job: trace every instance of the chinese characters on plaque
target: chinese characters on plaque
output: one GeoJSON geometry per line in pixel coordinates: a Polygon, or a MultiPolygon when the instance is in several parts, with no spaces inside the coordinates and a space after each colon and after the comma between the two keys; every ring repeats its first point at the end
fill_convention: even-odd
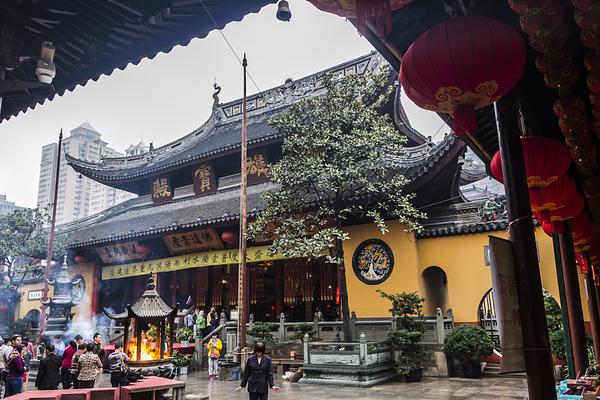
{"type": "Polygon", "coordinates": [[[250,150],[249,155],[247,159],[247,165],[248,183],[249,185],[264,181],[268,179],[268,161],[264,150],[254,151],[250,150]]]}
{"type": "Polygon", "coordinates": [[[145,255],[137,254],[135,250],[135,246],[138,242],[126,242],[117,244],[101,246],[96,248],[96,251],[104,263],[107,264],[118,262],[124,262],[143,259],[145,255]]]}
{"type": "Polygon", "coordinates": [[[203,229],[203,230],[166,235],[163,239],[171,254],[176,254],[187,253],[191,251],[198,251],[203,250],[223,248],[223,244],[214,228],[203,229]]]}
{"type": "MultiPolygon", "coordinates": [[[[169,272],[192,268],[232,264],[237,264],[239,261],[239,249],[234,249],[230,250],[219,250],[187,254],[166,258],[120,265],[106,266],[102,268],[102,280],[116,279],[134,276],[146,275],[154,273],[169,272]]],[[[256,262],[278,260],[289,258],[278,253],[274,254],[269,254],[268,250],[270,246],[248,247],[247,262],[256,262]]]]}
{"type": "Polygon", "coordinates": [[[217,187],[215,178],[213,170],[210,164],[202,164],[195,169],[193,178],[194,186],[194,190],[196,195],[202,195],[212,193],[216,191],[217,187]]]}
{"type": "Polygon", "coordinates": [[[152,183],[152,199],[155,204],[159,204],[163,203],[168,202],[173,198],[173,190],[171,189],[169,180],[167,176],[163,176],[155,179],[152,183]]]}

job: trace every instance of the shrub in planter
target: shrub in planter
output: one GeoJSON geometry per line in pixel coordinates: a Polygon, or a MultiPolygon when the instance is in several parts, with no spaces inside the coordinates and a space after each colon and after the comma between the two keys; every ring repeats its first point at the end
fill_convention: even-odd
{"type": "Polygon", "coordinates": [[[379,294],[392,303],[391,313],[393,317],[394,325],[389,335],[391,341],[394,348],[398,350],[399,356],[396,362],[396,370],[401,375],[409,382],[417,382],[422,379],[423,363],[430,359],[432,354],[420,344],[424,332],[422,320],[423,320],[422,307],[424,299],[419,296],[417,292],[393,294],[388,294],[382,291],[378,290],[379,294]]]}
{"type": "Polygon", "coordinates": [[[463,364],[463,370],[465,377],[472,378],[479,378],[481,374],[480,366],[482,357],[492,354],[494,347],[492,340],[482,328],[466,325],[462,325],[451,331],[445,339],[444,344],[444,351],[447,357],[460,360],[463,364]]]}
{"type": "Polygon", "coordinates": [[[290,335],[290,339],[293,340],[304,340],[305,333],[306,334],[308,334],[310,339],[309,340],[313,338],[315,332],[313,329],[313,324],[307,323],[302,323],[304,324],[297,325],[293,327],[294,332],[290,335]]]}
{"type": "Polygon", "coordinates": [[[187,327],[182,327],[177,329],[176,333],[176,337],[179,342],[181,342],[184,347],[186,347],[189,345],[189,341],[194,338],[193,337],[193,331],[191,328],[187,327]]]}
{"type": "Polygon", "coordinates": [[[180,375],[184,375],[187,374],[187,370],[192,360],[192,355],[183,354],[175,350],[173,353],[173,362],[174,366],[178,369],[180,375]]]}
{"type": "Polygon", "coordinates": [[[252,328],[247,330],[247,334],[253,337],[255,342],[261,341],[265,343],[274,343],[275,339],[273,336],[272,331],[277,330],[277,324],[266,322],[256,322],[252,324],[252,328]]]}

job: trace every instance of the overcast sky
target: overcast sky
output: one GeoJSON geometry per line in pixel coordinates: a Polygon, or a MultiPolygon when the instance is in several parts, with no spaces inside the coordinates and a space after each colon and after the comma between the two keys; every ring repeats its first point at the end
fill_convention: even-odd
{"type": "MultiPolygon", "coordinates": [[[[222,86],[221,103],[240,98],[242,93],[242,75],[239,63],[218,31],[213,31],[206,38],[193,40],[187,47],[178,46],[168,54],[161,53],[152,60],[146,59],[136,66],[130,65],[123,71],[118,70],[63,96],[0,124],[0,194],[6,193],[9,200],[33,208],[36,204],[41,146],[56,141],[61,127],[67,137],[69,131],[87,120],[99,131],[110,146],[121,152],[130,145],[142,139],[147,143],[152,142],[157,147],[185,135],[204,122],[210,114],[214,79],[222,86]]],[[[260,13],[247,15],[242,21],[229,24],[222,31],[238,54],[247,53],[250,73],[261,91],[279,85],[289,77],[296,79],[373,51],[372,46],[356,32],[354,26],[342,18],[319,11],[305,0],[291,0],[292,20],[288,22],[278,21],[275,17],[276,5],[266,6],[260,13]]],[[[442,136],[448,128],[440,128],[442,123],[436,114],[420,110],[414,104],[404,101],[410,120],[423,134],[442,136]]],[[[249,94],[255,93],[257,89],[250,84],[249,94]]]]}

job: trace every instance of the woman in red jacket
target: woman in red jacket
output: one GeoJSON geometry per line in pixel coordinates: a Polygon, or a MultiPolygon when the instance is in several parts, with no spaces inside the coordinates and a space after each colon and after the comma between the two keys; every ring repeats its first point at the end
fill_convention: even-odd
{"type": "Polygon", "coordinates": [[[64,351],[62,356],[61,369],[61,380],[63,389],[71,389],[72,385],[73,379],[71,372],[72,367],[72,360],[74,355],[77,350],[77,343],[72,339],[64,351]]]}

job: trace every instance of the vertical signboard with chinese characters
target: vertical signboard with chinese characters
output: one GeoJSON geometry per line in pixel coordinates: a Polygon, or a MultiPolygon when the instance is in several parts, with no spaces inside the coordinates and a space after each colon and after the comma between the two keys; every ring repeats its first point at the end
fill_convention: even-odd
{"type": "Polygon", "coordinates": [[[496,314],[498,320],[502,351],[501,373],[522,372],[526,370],[524,355],[524,347],[518,297],[514,259],[511,241],[491,236],[489,237],[492,284],[496,314]]]}
{"type": "Polygon", "coordinates": [[[247,166],[248,184],[250,185],[262,182],[268,180],[268,161],[266,151],[266,149],[262,148],[252,149],[248,151],[247,166]]]}
{"type": "Polygon", "coordinates": [[[160,204],[168,202],[172,200],[173,196],[173,191],[170,185],[169,179],[166,175],[155,178],[152,182],[151,191],[152,201],[156,204],[160,204]]]}
{"type": "Polygon", "coordinates": [[[194,185],[194,190],[197,195],[203,195],[215,192],[217,189],[216,180],[214,175],[214,171],[211,164],[206,163],[198,166],[194,171],[193,179],[194,185]]]}

